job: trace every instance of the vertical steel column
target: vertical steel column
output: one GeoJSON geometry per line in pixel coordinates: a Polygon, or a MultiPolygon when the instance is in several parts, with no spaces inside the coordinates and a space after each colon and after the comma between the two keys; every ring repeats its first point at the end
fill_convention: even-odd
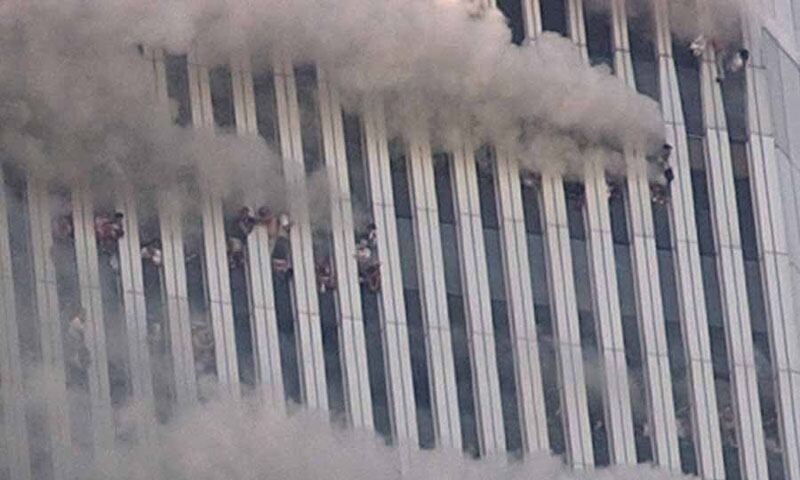
{"type": "Polygon", "coordinates": [[[458,228],[459,250],[462,254],[461,264],[462,284],[464,289],[465,311],[471,366],[476,422],[481,455],[488,456],[499,454],[505,450],[505,438],[490,297],[477,176],[473,144],[464,139],[453,151],[453,185],[458,228]]]}
{"type": "Polygon", "coordinates": [[[2,402],[2,415],[0,421],[3,427],[3,447],[0,451],[0,475],[8,475],[8,479],[31,479],[32,477],[25,410],[26,406],[20,346],[17,323],[13,272],[11,260],[12,256],[8,225],[8,208],[6,202],[4,174],[0,168],[0,380],[0,402],[2,402]]]}
{"type": "Polygon", "coordinates": [[[353,218],[342,113],[342,109],[337,91],[330,86],[323,71],[318,69],[319,100],[325,162],[328,172],[331,201],[331,218],[335,272],[339,295],[339,339],[345,396],[349,420],[353,426],[361,428],[373,428],[373,418],[368,370],[364,324],[361,305],[361,294],[355,257],[355,227],[353,218]]]}
{"type": "Polygon", "coordinates": [[[179,408],[193,404],[197,400],[198,390],[192,341],[191,322],[183,243],[181,212],[178,201],[173,201],[167,191],[159,195],[159,220],[162,244],[164,292],[170,339],[169,339],[175,384],[175,400],[179,408]]]}
{"type": "Polygon", "coordinates": [[[418,444],[418,437],[407,325],[404,302],[392,185],[385,120],[382,104],[372,103],[363,115],[365,151],[374,219],[378,234],[377,244],[382,273],[381,312],[384,363],[386,370],[387,393],[393,436],[401,447],[416,449],[418,444]]]}
{"type": "MultiPolygon", "coordinates": [[[[164,291],[168,326],[170,337],[169,341],[175,382],[175,400],[179,408],[193,403],[197,398],[197,385],[192,341],[191,324],[183,243],[182,213],[179,201],[170,196],[169,192],[159,192],[158,211],[162,246],[164,291]]],[[[154,54],[154,67],[156,83],[156,93],[163,104],[168,105],[167,83],[163,50],[156,50],[154,54]]]]}
{"type": "Polygon", "coordinates": [[[588,62],[588,52],[586,36],[584,15],[583,8],[583,0],[565,0],[567,8],[567,20],[569,35],[574,44],[578,47],[580,55],[588,62]]]}
{"type": "MultiPolygon", "coordinates": [[[[646,160],[640,152],[626,151],[624,155],[629,166],[627,172],[629,229],[631,237],[631,261],[636,289],[636,308],[639,324],[640,340],[645,366],[645,380],[654,447],[654,459],[658,465],[676,471],[680,470],[680,460],[667,341],[660,286],[658,280],[658,263],[648,177],[646,171],[646,160]]],[[[628,34],[625,0],[611,0],[612,29],[614,52],[615,72],[628,86],[635,90],[635,80],[628,34]]]]}
{"type": "MultiPolygon", "coordinates": [[[[239,380],[229,276],[229,269],[221,197],[208,186],[201,183],[201,204],[203,224],[208,301],[215,346],[216,366],[218,381],[224,392],[235,397],[240,396],[239,380]]],[[[208,68],[197,64],[198,59],[196,53],[190,56],[189,75],[193,122],[194,127],[213,130],[214,126],[208,68]]]]}
{"type": "Polygon", "coordinates": [[[137,426],[137,435],[144,441],[151,435],[155,420],[155,407],[149,351],[147,321],[138,222],[135,194],[130,186],[123,186],[122,191],[117,201],[117,210],[124,214],[124,236],[119,240],[118,247],[121,280],[123,293],[122,297],[125,315],[126,335],[129,362],[128,367],[128,380],[130,388],[130,402],[146,412],[137,426]]]}
{"type": "MultiPolygon", "coordinates": [[[[279,335],[277,328],[277,317],[274,298],[270,242],[266,229],[259,226],[247,237],[248,280],[251,315],[251,329],[254,346],[253,351],[258,381],[263,394],[277,404],[284,403],[284,391],[280,357],[279,335]]],[[[257,136],[258,132],[253,81],[249,58],[238,58],[232,69],[232,80],[237,132],[242,135],[257,136]]],[[[265,164],[264,169],[270,168],[265,164]]]]}
{"type": "Polygon", "coordinates": [[[580,338],[580,330],[574,281],[563,180],[561,175],[542,174],[542,191],[549,284],[551,288],[552,304],[554,312],[554,332],[560,379],[562,417],[564,422],[567,457],[570,464],[577,469],[593,468],[594,459],[580,338]]]}
{"type": "Polygon", "coordinates": [[[746,108],[749,134],[748,151],[749,168],[757,238],[761,255],[762,287],[766,309],[772,365],[776,388],[785,475],[787,480],[799,480],[800,476],[800,346],[795,340],[799,335],[793,300],[793,288],[789,266],[789,250],[784,227],[784,215],[780,195],[781,186],[778,170],[766,72],[760,49],[754,47],[760,42],[760,29],[754,32],[748,23],[744,21],[745,39],[752,56],[746,70],[746,108]]]}
{"type": "Polygon", "coordinates": [[[513,350],[521,433],[523,441],[523,447],[526,452],[549,451],[549,444],[541,369],[537,337],[530,269],[519,166],[505,149],[498,147],[496,151],[496,181],[497,203],[503,252],[506,295],[508,302],[508,314],[513,350]]]}
{"type": "Polygon", "coordinates": [[[630,219],[629,226],[631,238],[631,256],[639,321],[640,340],[645,364],[645,379],[647,390],[650,422],[653,427],[652,431],[655,462],[662,467],[677,471],[681,468],[669,357],[661,293],[659,286],[658,263],[649,184],[647,176],[630,170],[627,180],[630,219]]]}
{"type": "Polygon", "coordinates": [[[302,397],[311,409],[327,410],[328,406],[320,317],[314,261],[310,219],[308,209],[306,185],[299,113],[293,66],[290,59],[283,57],[274,64],[276,96],[284,170],[290,196],[289,203],[294,225],[291,231],[291,248],[295,305],[295,333],[297,341],[298,361],[301,378],[302,397]]]}
{"type": "Polygon", "coordinates": [[[733,400],[736,410],[739,437],[739,448],[743,478],[767,478],[766,454],[758,393],[753,341],[737,208],[729,141],[720,85],[716,80],[717,68],[714,55],[705,55],[700,71],[701,94],[707,154],[706,165],[709,176],[709,188],[717,251],[717,265],[725,324],[726,339],[733,400]]]}
{"type": "Polygon", "coordinates": [[[526,40],[531,41],[535,39],[542,31],[542,25],[541,12],[539,0],[522,0],[522,6],[526,40]]]}
{"type": "Polygon", "coordinates": [[[461,450],[461,432],[455,373],[444,272],[444,265],[432,154],[428,136],[422,132],[409,138],[409,159],[410,185],[414,211],[414,227],[419,277],[426,342],[427,362],[437,445],[456,450],[461,450]]]}
{"type": "Polygon", "coordinates": [[[692,421],[699,475],[705,479],[724,479],[724,469],[717,407],[704,293],[701,271],[691,183],[686,132],[675,65],[672,58],[672,44],[669,22],[669,4],[664,0],[657,0],[654,4],[659,62],[660,95],[662,99],[662,112],[666,125],[667,142],[674,146],[673,155],[676,177],[672,184],[671,208],[681,322],[691,386],[692,421]]]}
{"type": "Polygon", "coordinates": [[[84,340],[90,359],[87,369],[91,415],[91,423],[94,452],[109,447],[113,442],[115,437],[111,403],[105,332],[99,274],[97,245],[95,236],[93,199],[86,185],[76,185],[72,191],[72,212],[74,224],[75,248],[82,315],[84,326],[84,340]]]}
{"type": "Polygon", "coordinates": [[[618,291],[608,197],[608,190],[602,158],[587,158],[585,186],[586,198],[587,245],[591,276],[592,295],[598,351],[604,376],[603,395],[606,421],[608,425],[609,449],[612,464],[637,464],[636,452],[625,349],[618,291]]]}
{"type": "Polygon", "coordinates": [[[39,335],[42,351],[42,364],[52,379],[45,405],[45,416],[50,442],[50,453],[54,480],[62,480],[67,478],[68,467],[72,454],[72,443],[68,413],[68,400],[66,388],[66,375],[63,346],[62,320],[58,299],[55,266],[51,254],[53,243],[49,196],[46,185],[38,179],[29,176],[27,194],[35,289],[36,307],[39,329],[39,335]]]}

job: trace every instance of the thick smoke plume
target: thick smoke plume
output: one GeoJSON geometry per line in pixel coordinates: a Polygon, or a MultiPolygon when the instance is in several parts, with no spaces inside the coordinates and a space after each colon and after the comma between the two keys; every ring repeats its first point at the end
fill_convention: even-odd
{"type": "Polygon", "coordinates": [[[281,51],[301,62],[317,62],[346,99],[350,109],[358,109],[365,99],[380,98],[385,102],[391,123],[402,133],[420,129],[429,130],[445,142],[457,128],[481,141],[512,142],[544,132],[573,135],[580,142],[651,149],[661,143],[662,128],[657,104],[631,91],[604,70],[589,68],[569,41],[547,33],[531,45],[514,46],[501,13],[493,9],[477,12],[467,2],[419,0],[303,0],[285,1],[111,0],[67,1],[34,0],[0,5],[0,120],[0,148],[5,156],[31,169],[63,180],[117,174],[139,183],[173,183],[183,167],[194,166],[222,191],[268,185],[278,160],[259,139],[242,140],[171,127],[168,114],[154,99],[150,65],[137,54],[136,44],[163,46],[174,52],[198,51],[206,64],[224,63],[243,51],[255,54],[254,69],[266,69],[281,51]]]}
{"type": "MultiPolygon", "coordinates": [[[[584,474],[571,471],[558,458],[543,454],[530,455],[523,461],[510,462],[503,456],[476,461],[464,458],[460,452],[444,451],[410,451],[388,446],[372,432],[342,429],[329,423],[327,417],[315,412],[299,411],[290,416],[284,415],[282,406],[254,404],[246,400],[234,400],[218,397],[206,403],[179,413],[167,424],[160,425],[147,441],[119,441],[96,453],[94,462],[76,461],[70,464],[70,478],[89,480],[365,480],[379,479],[434,480],[511,480],[520,479],[553,480],[585,479],[590,480],[666,480],[684,478],[649,466],[604,469],[584,474]]],[[[133,404],[117,412],[118,429],[137,435],[142,433],[135,427],[148,413],[133,404]]],[[[37,389],[47,392],[47,375],[37,375],[37,389]]],[[[30,400],[29,411],[35,412],[44,399],[37,397],[30,400]]]]}

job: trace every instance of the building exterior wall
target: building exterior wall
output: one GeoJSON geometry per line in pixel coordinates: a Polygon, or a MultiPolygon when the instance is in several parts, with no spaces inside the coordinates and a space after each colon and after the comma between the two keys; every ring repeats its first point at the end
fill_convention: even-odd
{"type": "MultiPolygon", "coordinates": [[[[255,388],[278,409],[295,402],[324,411],[354,427],[375,429],[401,452],[421,448],[457,448],[477,457],[551,451],[577,469],[648,463],[710,479],[800,479],[800,262],[800,4],[789,0],[764,0],[762,16],[743,20],[742,41],[753,55],[744,72],[716,83],[713,51],[703,62],[686,62],[688,41],[670,36],[672,1],[656,0],[632,19],[624,0],[610,0],[598,12],[577,0],[496,0],[507,17],[517,43],[533,41],[548,28],[570,38],[588,62],[606,64],[625,84],[659,100],[676,175],[668,205],[653,205],[641,151],[618,152],[632,165],[618,184],[620,198],[610,201],[608,176],[599,160],[587,158],[586,171],[576,177],[546,172],[531,176],[504,145],[481,145],[464,137],[452,151],[438,151],[426,132],[390,139],[383,105],[374,101],[359,114],[344,111],[337,93],[320,68],[295,65],[289,57],[276,58],[266,75],[239,57],[226,66],[207,65],[196,51],[183,58],[157,49],[144,52],[158,99],[178,105],[176,121],[187,128],[217,129],[220,135],[261,135],[279,151],[291,195],[290,277],[274,268],[268,235],[258,227],[246,242],[246,262],[237,273],[226,253],[227,200],[202,184],[197,212],[177,212],[166,194],[148,205],[138,193],[120,188],[109,202],[125,215],[126,235],[117,250],[119,276],[103,277],[109,258],[96,247],[92,217],[103,208],[84,185],[67,186],[67,193],[6,169],[0,194],[0,260],[3,306],[0,318],[3,436],[17,440],[29,434],[19,400],[26,370],[16,337],[26,308],[18,300],[24,271],[12,258],[24,250],[31,260],[33,307],[42,360],[58,373],[59,388],[45,417],[51,439],[47,457],[58,479],[70,454],[90,452],[121,434],[106,347],[116,321],[125,326],[125,399],[143,406],[161,421],[202,398],[209,380],[235,398],[255,388]],[[90,359],[84,382],[71,379],[62,346],[74,308],[72,296],[85,320],[85,340],[90,359]],[[375,225],[382,280],[377,294],[359,282],[354,256],[356,240],[370,222],[375,225]],[[58,407],[70,390],[89,393],[88,419],[94,432],[89,445],[71,446],[68,413],[58,407]],[[157,218],[152,227],[163,244],[164,266],[155,273],[162,288],[149,290],[138,250],[148,228],[145,218],[157,218]],[[309,212],[311,179],[320,170],[330,193],[329,237],[320,237],[309,212]],[[75,241],[52,246],[56,198],[66,198],[75,224],[75,241]],[[336,289],[319,292],[315,268],[324,257],[333,265],[336,289]],[[213,368],[205,372],[196,331],[208,331],[214,339],[213,368]],[[27,223],[21,242],[7,227],[27,223]]],[[[28,452],[5,450],[5,478],[36,478],[28,452]]],[[[136,425],[135,436],[146,439],[154,424],[136,425]]]]}

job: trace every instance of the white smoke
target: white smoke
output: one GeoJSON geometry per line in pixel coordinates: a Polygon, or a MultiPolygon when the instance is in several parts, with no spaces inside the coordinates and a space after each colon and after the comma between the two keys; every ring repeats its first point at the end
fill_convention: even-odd
{"type": "MultiPolygon", "coordinates": [[[[472,460],[455,451],[413,451],[389,446],[372,432],[341,428],[329,423],[327,416],[316,412],[300,411],[288,416],[276,405],[259,405],[248,400],[231,400],[217,397],[205,404],[180,412],[168,423],[158,426],[147,441],[119,441],[96,452],[94,461],[86,461],[88,457],[78,457],[69,465],[71,478],[90,480],[308,480],[408,479],[413,480],[512,480],[516,479],[561,480],[575,479],[666,480],[684,477],[645,465],[622,468],[608,468],[584,474],[571,471],[556,457],[543,453],[529,455],[522,461],[509,462],[504,456],[472,460]]],[[[132,438],[142,433],[137,427],[145,415],[153,415],[138,405],[130,405],[116,412],[117,432],[126,432],[132,438]]],[[[37,373],[34,386],[41,392],[47,392],[52,379],[37,373]]],[[[44,407],[44,397],[37,396],[30,399],[28,408],[31,413],[44,407]]],[[[89,401],[79,395],[72,395],[72,402],[89,401]]]]}

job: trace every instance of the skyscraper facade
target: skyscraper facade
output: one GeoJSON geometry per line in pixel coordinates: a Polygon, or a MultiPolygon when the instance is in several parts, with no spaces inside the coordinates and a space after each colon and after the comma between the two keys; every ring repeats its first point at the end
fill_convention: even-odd
{"type": "Polygon", "coordinates": [[[800,479],[800,195],[800,3],[790,0],[766,0],[743,9],[732,39],[723,47],[710,32],[702,37],[675,34],[688,6],[674,1],[482,0],[505,14],[514,44],[534,42],[547,31],[569,38],[585,59],[661,105],[673,178],[664,190],[644,168],[644,154],[624,151],[625,167],[611,171],[589,162],[582,173],[534,172],[521,167],[514,149],[460,137],[456,147],[440,148],[425,131],[397,137],[386,127],[391,115],[378,100],[357,113],[348,110],[321,68],[279,57],[267,68],[255,68],[250,57],[214,65],[197,52],[171,52],[152,46],[141,47],[155,94],[184,128],[216,130],[219,135],[260,136],[280,153],[290,203],[268,214],[242,198],[222,197],[188,174],[185,189],[201,200],[186,209],[167,194],[124,188],[96,191],[87,185],[54,186],[5,164],[0,202],[0,370],[6,470],[0,478],[57,478],[76,450],[75,415],[90,423],[89,450],[123,436],[116,412],[134,402],[152,412],[152,423],[136,427],[139,436],[204,398],[208,381],[233,397],[254,391],[279,405],[297,404],[330,412],[332,421],[376,431],[397,448],[454,448],[477,458],[507,453],[514,458],[548,450],[576,469],[647,463],[709,479],[800,479]],[[56,376],[40,418],[26,417],[30,354],[56,376]],[[125,233],[108,244],[103,228],[118,225],[125,233]],[[746,50],[742,68],[729,68],[727,59],[746,50]],[[66,408],[78,391],[87,409],[66,408]],[[315,188],[327,190],[326,203],[313,202],[315,188]]]}

